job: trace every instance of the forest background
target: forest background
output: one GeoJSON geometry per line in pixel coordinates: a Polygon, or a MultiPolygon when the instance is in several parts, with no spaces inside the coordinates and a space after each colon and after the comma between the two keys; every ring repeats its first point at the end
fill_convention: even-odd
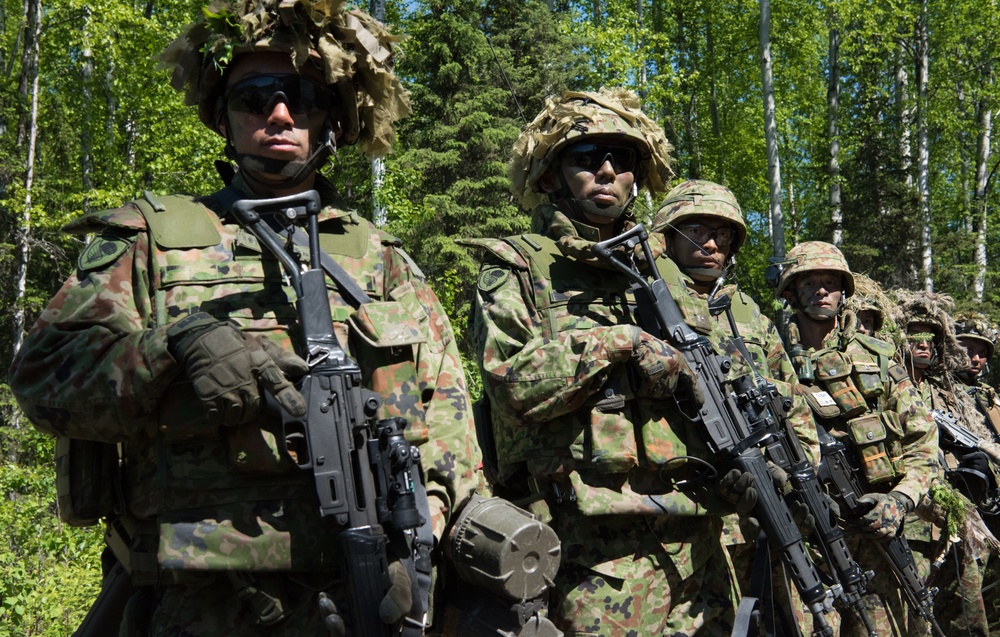
{"type": "MultiPolygon", "coordinates": [[[[507,161],[524,116],[532,119],[548,94],[622,84],[641,94],[645,112],[662,125],[675,148],[677,178],[713,179],[730,187],[742,204],[751,233],[733,276],[770,313],[778,309],[762,277],[768,258],[803,240],[822,239],[840,244],[853,268],[888,286],[950,293],[960,306],[1000,317],[1000,250],[995,187],[998,160],[989,151],[998,94],[994,73],[1000,35],[1000,10],[996,0],[684,0],[407,0],[375,0],[396,32],[406,35],[397,68],[411,92],[414,114],[402,124],[380,188],[374,188],[372,165],[352,149],[342,149],[328,173],[359,210],[398,236],[433,283],[468,351],[466,319],[477,269],[475,256],[452,243],[455,237],[507,235],[527,229],[527,218],[508,194],[507,161]]],[[[222,144],[170,88],[155,56],[202,8],[202,0],[52,0],[0,0],[0,368],[5,369],[24,332],[73,268],[83,241],[60,234],[59,228],[85,211],[115,206],[142,193],[210,193],[219,187],[212,162],[222,156],[222,144]]],[[[0,529],[0,635],[70,635],[100,587],[100,528],[76,529],[60,524],[56,515],[52,441],[23,421],[5,384],[0,386],[0,529]]],[[[648,216],[657,202],[640,196],[638,216],[648,216]]],[[[474,366],[468,366],[474,393],[479,391],[474,366]]]]}

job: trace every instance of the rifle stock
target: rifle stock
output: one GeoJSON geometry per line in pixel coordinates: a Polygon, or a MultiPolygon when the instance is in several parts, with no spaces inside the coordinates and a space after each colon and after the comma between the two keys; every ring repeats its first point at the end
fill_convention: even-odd
{"type": "Polygon", "coordinates": [[[824,615],[831,609],[831,593],[825,589],[818,570],[808,556],[804,542],[786,502],[774,487],[762,449],[769,439],[777,434],[777,422],[767,409],[755,414],[750,407],[768,402],[758,387],[738,386],[726,378],[732,363],[728,357],[716,354],[710,342],[687,325],[679,308],[657,271],[645,228],[638,224],[622,235],[594,245],[593,250],[636,284],[641,326],[648,332],[667,341],[683,355],[692,370],[697,372],[705,398],[704,404],[695,406],[691,396],[674,396],[682,413],[702,428],[704,439],[713,453],[742,471],[752,474],[758,491],[758,500],[754,510],[772,550],[777,551],[786,570],[812,615],[815,635],[831,636],[833,632],[824,615]],[[630,256],[636,246],[641,246],[650,269],[650,280],[632,263],[626,264],[612,253],[617,248],[624,247],[630,256]]]}

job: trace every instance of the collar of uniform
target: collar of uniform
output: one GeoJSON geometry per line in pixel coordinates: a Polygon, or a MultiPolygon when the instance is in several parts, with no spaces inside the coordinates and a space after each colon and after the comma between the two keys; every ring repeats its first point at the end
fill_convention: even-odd
{"type": "Polygon", "coordinates": [[[532,211],[531,228],[532,232],[544,235],[556,240],[565,236],[577,236],[587,241],[594,242],[599,241],[600,234],[597,228],[571,219],[562,211],[550,202],[538,206],[532,211]]]}
{"type": "MultiPolygon", "coordinates": [[[[355,213],[348,207],[331,182],[322,175],[317,174],[313,188],[319,193],[322,206],[323,206],[318,216],[320,222],[332,219],[341,219],[356,223],[355,213]]],[[[249,198],[256,198],[255,194],[239,171],[237,171],[232,180],[230,186],[238,191],[243,196],[249,198]]]]}

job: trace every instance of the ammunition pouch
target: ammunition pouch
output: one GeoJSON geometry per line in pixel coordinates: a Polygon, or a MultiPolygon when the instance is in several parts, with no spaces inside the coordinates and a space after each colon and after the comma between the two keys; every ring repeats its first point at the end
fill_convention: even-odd
{"type": "Polygon", "coordinates": [[[815,372],[817,383],[823,386],[836,403],[840,411],[840,417],[847,419],[854,418],[868,411],[868,405],[863,394],[855,385],[852,375],[854,366],[846,355],[838,351],[829,351],[817,359],[815,372]]]}
{"type": "Polygon", "coordinates": [[[56,481],[59,518],[66,524],[76,527],[96,526],[100,519],[112,515],[121,499],[117,497],[119,458],[117,445],[108,443],[59,436],[56,440],[55,456],[56,460],[56,481]]]}
{"type": "Polygon", "coordinates": [[[870,485],[875,485],[895,479],[898,475],[893,458],[890,453],[893,449],[892,442],[900,437],[901,433],[895,411],[867,414],[850,420],[847,424],[848,435],[858,455],[863,475],[870,485]],[[891,430],[893,437],[888,436],[891,430]]]}

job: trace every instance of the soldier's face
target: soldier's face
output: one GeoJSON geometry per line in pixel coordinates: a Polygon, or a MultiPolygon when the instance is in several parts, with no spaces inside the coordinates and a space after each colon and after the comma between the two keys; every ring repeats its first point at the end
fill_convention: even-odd
{"type": "Polygon", "coordinates": [[[968,351],[970,366],[970,371],[975,375],[979,375],[985,368],[988,361],[989,348],[987,344],[977,339],[959,337],[959,343],[968,351]]]}
{"type": "Polygon", "coordinates": [[[795,284],[795,291],[800,307],[807,308],[812,307],[834,312],[839,309],[843,296],[843,280],[840,272],[825,270],[809,271],[797,277],[795,284]]]}
{"type": "Polygon", "coordinates": [[[723,229],[732,230],[732,224],[713,216],[694,216],[686,219],[675,228],[668,231],[669,255],[681,268],[696,268],[722,270],[732,247],[731,241],[720,241],[718,230],[723,229]]]}
{"type": "Polygon", "coordinates": [[[874,332],[874,327],[876,320],[876,314],[874,310],[862,310],[857,313],[858,325],[858,331],[866,335],[872,335],[874,332]]]}
{"type": "Polygon", "coordinates": [[[915,367],[924,368],[930,365],[934,352],[933,334],[935,330],[933,325],[922,323],[912,323],[907,326],[907,346],[912,363],[915,367]]]}
{"type": "MultiPolygon", "coordinates": [[[[589,201],[601,207],[616,206],[623,206],[628,202],[635,179],[633,171],[635,167],[636,155],[634,149],[625,146],[605,145],[599,142],[582,142],[566,148],[561,154],[559,167],[573,198],[589,201]]],[[[586,214],[587,221],[597,226],[613,224],[616,220],[598,215],[586,214]]],[[[549,174],[547,179],[541,184],[546,191],[552,192],[560,188],[557,180],[549,174]]]]}
{"type": "Polygon", "coordinates": [[[227,76],[227,115],[221,125],[235,147],[237,153],[254,155],[284,161],[305,161],[309,156],[328,115],[327,110],[316,110],[316,105],[324,102],[315,95],[316,82],[323,87],[323,73],[311,63],[297,70],[286,53],[262,52],[243,55],[237,58],[227,76]],[[265,86],[268,75],[287,83],[286,87],[275,85],[273,91],[265,86]],[[271,96],[262,94],[262,90],[271,91],[271,96]],[[306,81],[300,85],[295,84],[303,77],[306,81]],[[254,78],[262,86],[254,86],[254,78]]]}

